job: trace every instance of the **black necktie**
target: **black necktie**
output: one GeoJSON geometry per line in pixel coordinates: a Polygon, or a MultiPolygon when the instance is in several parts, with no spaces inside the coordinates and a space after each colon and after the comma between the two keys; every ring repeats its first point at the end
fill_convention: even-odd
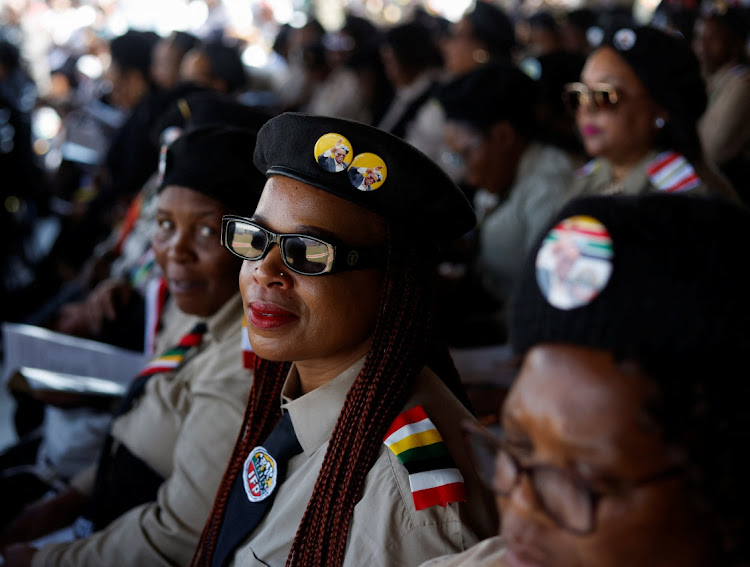
{"type": "MultiPolygon", "coordinates": [[[[246,487],[246,466],[234,481],[226,507],[212,561],[212,566],[222,566],[227,563],[237,547],[254,531],[270,507],[281,484],[285,480],[288,460],[295,455],[301,453],[302,449],[296,436],[289,413],[285,413],[261,447],[275,459],[277,468],[275,486],[270,495],[257,502],[251,502],[246,487]]],[[[266,479],[258,474],[257,481],[262,482],[266,479]]],[[[257,452],[257,447],[251,455],[257,452]]],[[[257,474],[254,470],[250,474],[257,474]]]]}

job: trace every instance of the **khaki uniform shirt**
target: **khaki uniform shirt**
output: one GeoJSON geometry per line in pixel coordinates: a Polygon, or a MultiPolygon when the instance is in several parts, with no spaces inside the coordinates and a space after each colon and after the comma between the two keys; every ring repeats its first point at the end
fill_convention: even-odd
{"type": "MultiPolygon", "coordinates": [[[[650,164],[660,152],[652,151],[638,164],[631,171],[627,177],[620,182],[616,184],[607,160],[599,158],[593,160],[579,171],[570,188],[570,198],[593,195],[636,195],[661,191],[651,182],[647,170],[650,164]]],[[[692,164],[700,180],[699,185],[685,192],[685,194],[702,197],[720,195],[739,203],[739,198],[726,180],[704,164],[692,164]]]]}
{"type": "Polygon", "coordinates": [[[480,247],[479,266],[482,271],[485,287],[499,299],[505,299],[512,289],[513,283],[520,273],[526,255],[535,242],[539,234],[568,199],[568,188],[574,177],[575,167],[566,153],[552,146],[531,144],[524,153],[519,163],[516,180],[510,190],[508,199],[486,218],[480,228],[480,247]]]}
{"type": "Polygon", "coordinates": [[[739,155],[743,155],[750,160],[750,66],[730,64],[723,67],[712,76],[708,82],[709,101],[707,109],[697,125],[706,158],[709,162],[720,165],[739,155]]]}
{"type": "MultiPolygon", "coordinates": [[[[366,479],[362,499],[356,504],[350,524],[344,562],[345,566],[416,566],[430,558],[467,549],[479,539],[496,533],[494,518],[494,500],[483,491],[470,463],[459,427],[462,420],[471,418],[470,414],[431,370],[425,368],[416,380],[413,395],[403,410],[421,405],[440,433],[458,468],[463,474],[468,502],[430,507],[420,511],[415,511],[407,470],[384,444],[366,479]]],[[[289,460],[286,481],[279,486],[272,507],[248,539],[238,547],[230,564],[240,566],[284,566],[295,535],[313,491],[332,433],[348,391],[365,362],[363,358],[329,383],[294,400],[299,388],[299,377],[293,366],[284,387],[282,409],[289,412],[303,452],[289,460]]]]}
{"type": "MultiPolygon", "coordinates": [[[[239,292],[206,322],[208,329],[201,344],[176,372],[155,375],[132,410],[115,420],[111,431],[116,443],[122,443],[136,456],[142,459],[166,479],[159,489],[156,500],[130,510],[104,529],[78,541],[45,546],[37,552],[32,561],[34,567],[55,565],[60,567],[129,566],[145,567],[189,564],[239,432],[252,380],[251,372],[243,367],[241,350],[242,314],[239,292]]],[[[198,318],[180,313],[169,313],[177,319],[170,321],[168,336],[160,337],[158,353],[173,345],[198,322],[198,318]]],[[[96,467],[77,476],[72,485],[85,493],[91,494],[96,467]]]]}
{"type": "Polygon", "coordinates": [[[495,536],[479,543],[468,550],[462,553],[454,555],[440,557],[426,562],[420,567],[503,567],[504,563],[503,558],[505,555],[505,546],[502,540],[499,536],[495,536]]]}

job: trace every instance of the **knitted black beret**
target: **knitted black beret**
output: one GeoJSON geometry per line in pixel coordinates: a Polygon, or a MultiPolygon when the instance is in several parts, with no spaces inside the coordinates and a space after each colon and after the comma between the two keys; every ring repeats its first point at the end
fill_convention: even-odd
{"type": "Polygon", "coordinates": [[[547,230],[528,258],[512,301],[509,323],[510,340],[516,352],[521,353],[540,343],[567,343],[611,351],[617,358],[634,360],[650,371],[676,373],[715,372],[740,366],[750,351],[750,294],[747,289],[746,264],[750,213],[724,201],[672,195],[651,194],[639,197],[588,197],[569,203],[550,226],[557,226],[561,220],[580,215],[592,217],[604,226],[611,239],[611,273],[606,284],[591,301],[580,306],[562,309],[551,305],[538,280],[537,267],[538,252],[545,244],[547,230]]]}
{"type": "Polygon", "coordinates": [[[535,128],[537,94],[536,85],[532,79],[512,64],[503,62],[484,65],[458,78],[441,88],[437,95],[448,119],[467,123],[482,131],[501,121],[509,121],[522,135],[531,135],[535,128]]]}
{"type": "Polygon", "coordinates": [[[266,179],[254,168],[250,158],[255,148],[256,134],[251,131],[238,128],[219,126],[206,126],[187,132],[171,144],[167,150],[161,189],[171,185],[186,187],[201,193],[225,205],[237,213],[250,215],[254,212],[266,179]]]}
{"type": "Polygon", "coordinates": [[[254,158],[255,166],[268,176],[281,175],[295,179],[357,204],[382,216],[390,223],[427,241],[446,242],[459,237],[475,226],[476,220],[473,210],[465,196],[443,170],[418,150],[398,137],[364,124],[342,119],[293,113],[285,113],[268,121],[259,132],[254,158]],[[328,171],[318,162],[322,154],[315,150],[318,140],[329,134],[333,140],[343,137],[348,142],[346,164],[349,169],[336,172],[328,171]],[[352,181],[357,175],[358,156],[366,160],[376,160],[372,153],[386,166],[377,172],[383,177],[374,190],[359,190],[352,181]]]}

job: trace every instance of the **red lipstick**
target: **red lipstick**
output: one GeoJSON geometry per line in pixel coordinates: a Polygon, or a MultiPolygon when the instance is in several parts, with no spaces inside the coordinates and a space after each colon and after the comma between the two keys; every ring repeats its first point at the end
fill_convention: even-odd
{"type": "Polygon", "coordinates": [[[593,136],[598,134],[602,131],[600,129],[596,127],[591,125],[586,125],[588,126],[583,126],[581,129],[581,133],[585,136],[590,137],[588,136],[593,136]]]}
{"type": "Polygon", "coordinates": [[[257,301],[249,304],[248,318],[252,325],[260,329],[271,329],[281,327],[291,323],[299,319],[297,315],[281,308],[273,303],[269,303],[257,301]]]}

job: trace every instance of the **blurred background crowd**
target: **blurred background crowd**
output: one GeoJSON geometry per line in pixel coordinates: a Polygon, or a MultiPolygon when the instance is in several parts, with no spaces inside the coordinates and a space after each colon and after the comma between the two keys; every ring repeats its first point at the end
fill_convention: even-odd
{"type": "Polygon", "coordinates": [[[128,279],[136,287],[148,269],[149,203],[158,179],[160,146],[169,140],[169,131],[216,111],[212,101],[229,99],[247,108],[253,119],[221,116],[221,121],[261,124],[267,117],[290,110],[348,118],[371,124],[405,139],[439,163],[465,190],[481,219],[476,231],[444,255],[444,321],[449,342],[456,346],[502,343],[505,339],[504,306],[524,254],[552,215],[572,196],[596,193],[638,193],[652,186],[672,191],[695,186],[689,171],[677,180],[684,185],[659,187],[655,178],[673,150],[699,178],[699,190],[746,201],[750,168],[750,72],[746,66],[749,3],[688,0],[639,0],[635,2],[407,0],[157,0],[4,0],[0,7],[0,229],[2,237],[0,320],[34,323],[139,349],[143,333],[118,330],[112,338],[73,307],[105,281],[128,279]],[[623,70],[617,61],[587,60],[592,51],[607,41],[617,48],[630,66],[623,70]],[[629,116],[624,110],[607,123],[607,109],[637,103],[629,116]],[[645,24],[666,32],[653,37],[631,31],[645,24]],[[645,181],[632,181],[640,167],[645,181]]]}

